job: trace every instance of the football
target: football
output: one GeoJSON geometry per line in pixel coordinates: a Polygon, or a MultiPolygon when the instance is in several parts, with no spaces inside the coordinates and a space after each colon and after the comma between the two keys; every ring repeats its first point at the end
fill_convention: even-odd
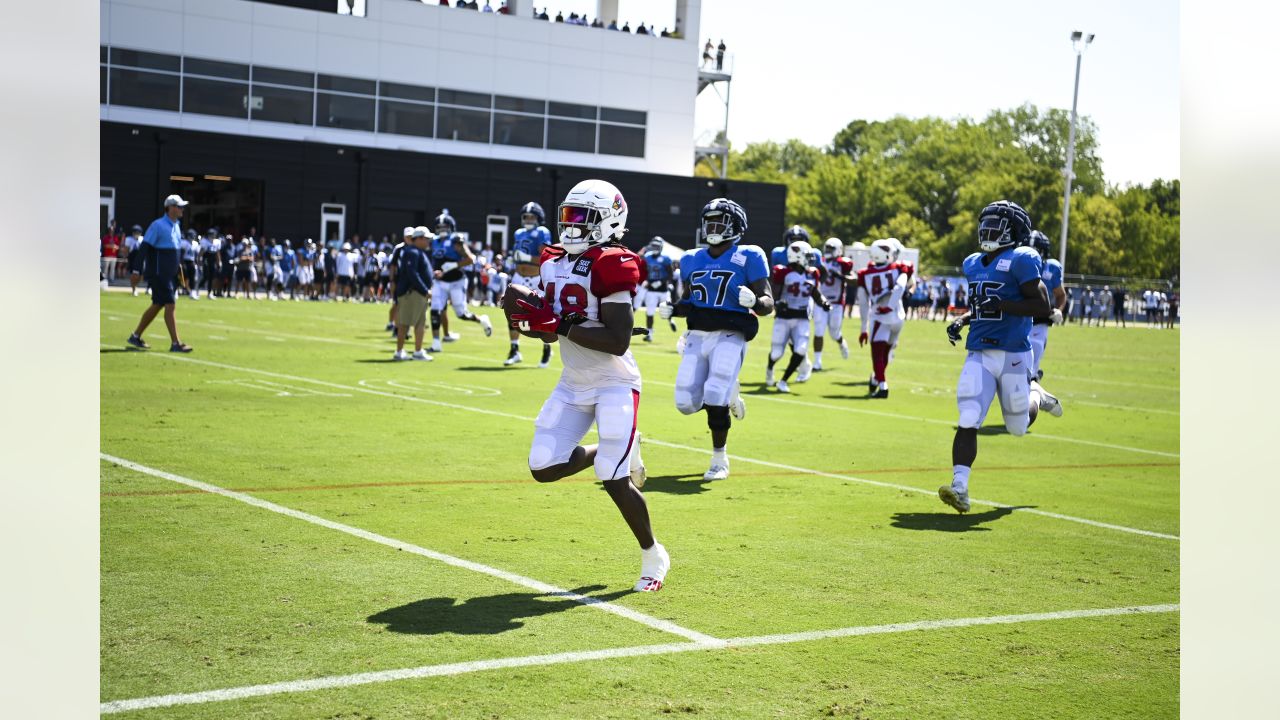
{"type": "MultiPolygon", "coordinates": [[[[511,284],[504,293],[501,302],[506,319],[508,328],[512,327],[512,315],[522,313],[523,309],[518,306],[517,301],[521,300],[538,307],[542,307],[542,299],[537,292],[525,286],[511,284]]],[[[554,342],[559,338],[553,333],[546,333],[518,331],[524,336],[541,340],[545,342],[554,342]]]]}

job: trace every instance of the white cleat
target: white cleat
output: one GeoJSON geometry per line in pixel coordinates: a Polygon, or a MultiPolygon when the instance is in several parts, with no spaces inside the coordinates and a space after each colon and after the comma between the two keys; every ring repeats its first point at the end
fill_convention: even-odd
{"type": "Polygon", "coordinates": [[[766,387],[773,387],[775,384],[774,376],[774,372],[772,368],[768,368],[766,371],[766,377],[765,381],[766,387]]]}
{"type": "Polygon", "coordinates": [[[745,400],[739,393],[734,399],[730,406],[730,411],[733,418],[740,421],[746,417],[747,409],[745,400]]]}
{"type": "Polygon", "coordinates": [[[703,478],[707,481],[715,481],[727,479],[729,476],[729,467],[727,458],[722,461],[714,458],[709,468],[704,474],[703,478]]]}
{"type": "Polygon", "coordinates": [[[939,488],[938,493],[939,497],[943,502],[956,510],[961,514],[969,512],[970,508],[970,504],[967,491],[958,491],[949,485],[945,485],[939,488]]]}
{"type": "Polygon", "coordinates": [[[491,320],[485,315],[479,315],[478,318],[483,330],[485,336],[488,337],[492,336],[493,330],[491,320]]]}
{"type": "Polygon", "coordinates": [[[522,355],[518,352],[514,352],[503,362],[504,366],[510,366],[522,362],[522,355]]]}
{"type": "Polygon", "coordinates": [[[642,563],[641,576],[634,586],[635,592],[655,592],[661,589],[670,566],[670,558],[664,547],[655,541],[654,545],[646,550],[642,550],[642,563]]]}
{"type": "Polygon", "coordinates": [[[1040,393],[1039,410],[1045,411],[1055,417],[1061,417],[1063,414],[1063,408],[1059,399],[1047,391],[1037,382],[1033,381],[1031,386],[1040,393]]]}
{"type": "Polygon", "coordinates": [[[839,348],[843,359],[848,360],[850,355],[850,352],[848,344],[843,336],[839,342],[839,348]]]}
{"type": "Polygon", "coordinates": [[[632,452],[629,467],[630,478],[633,485],[637,488],[642,488],[647,478],[647,472],[645,467],[641,458],[641,433],[637,430],[634,440],[635,445],[632,452]]]}
{"type": "Polygon", "coordinates": [[[813,365],[812,370],[816,372],[824,370],[821,363],[816,360],[813,365]]]}
{"type": "Polygon", "coordinates": [[[439,338],[433,338],[430,348],[430,352],[442,352],[441,342],[439,338]]]}
{"type": "Polygon", "coordinates": [[[788,384],[785,380],[779,380],[776,385],[776,388],[779,393],[788,393],[790,392],[788,384]]]}
{"type": "Polygon", "coordinates": [[[393,358],[394,361],[401,361],[408,360],[409,356],[404,350],[399,350],[394,353],[393,358]]]}
{"type": "Polygon", "coordinates": [[[806,357],[799,367],[797,372],[796,379],[797,383],[804,383],[809,379],[814,368],[814,366],[810,360],[806,357]]]}
{"type": "Polygon", "coordinates": [[[412,360],[423,361],[431,361],[435,358],[423,350],[419,350],[414,352],[412,356],[412,360]]]}

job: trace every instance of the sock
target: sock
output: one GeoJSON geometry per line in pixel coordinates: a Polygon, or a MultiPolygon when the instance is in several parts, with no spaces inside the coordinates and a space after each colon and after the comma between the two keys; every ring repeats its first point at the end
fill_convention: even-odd
{"type": "Polygon", "coordinates": [[[714,463],[718,462],[722,464],[727,464],[727,459],[726,448],[722,447],[720,448],[713,448],[712,461],[714,463]]]}
{"type": "Polygon", "coordinates": [[[968,484],[971,467],[962,465],[953,465],[953,477],[952,488],[958,492],[968,492],[968,484]]]}
{"type": "Polygon", "coordinates": [[[820,364],[822,359],[822,351],[815,351],[814,358],[815,364],[820,364]]]}
{"type": "Polygon", "coordinates": [[[885,370],[888,364],[889,348],[888,343],[880,342],[873,342],[871,350],[873,369],[876,380],[882,383],[885,379],[885,370]]]}
{"type": "Polygon", "coordinates": [[[878,384],[878,389],[881,390],[888,390],[888,386],[886,381],[880,381],[878,384]]]}
{"type": "Polygon", "coordinates": [[[512,353],[519,352],[519,342],[514,340],[510,342],[510,349],[512,353]]]}
{"type": "Polygon", "coordinates": [[[544,344],[542,351],[542,362],[545,363],[549,361],[551,354],[551,346],[548,344],[544,344]]]}

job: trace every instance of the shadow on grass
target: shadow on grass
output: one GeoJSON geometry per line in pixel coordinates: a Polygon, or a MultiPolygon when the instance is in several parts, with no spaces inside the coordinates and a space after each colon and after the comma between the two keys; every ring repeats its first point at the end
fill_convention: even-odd
{"type": "MultiPolygon", "coordinates": [[[[525,592],[521,593],[508,593],[471,598],[460,602],[450,597],[427,598],[379,612],[367,618],[367,622],[386,625],[388,631],[407,634],[430,635],[449,633],[464,635],[496,634],[521,628],[525,624],[523,620],[582,607],[580,602],[553,594],[525,592]]],[[[599,600],[610,601],[633,592],[629,589],[590,596],[599,600]]],[[[604,589],[604,585],[592,585],[573,589],[574,593],[585,594],[604,589]]]]}
{"type": "Polygon", "coordinates": [[[491,366],[464,366],[456,368],[458,370],[472,372],[496,372],[509,371],[515,369],[537,369],[536,364],[532,365],[523,365],[523,363],[512,366],[495,365],[491,366]]]}
{"type": "Polygon", "coordinates": [[[143,352],[141,349],[130,347],[125,347],[121,348],[100,348],[100,354],[114,353],[143,352]]]}
{"type": "Polygon", "coordinates": [[[863,401],[870,400],[884,400],[888,398],[875,398],[870,394],[864,394],[862,395],[826,395],[820,396],[826,399],[841,400],[863,401]]]}
{"type": "Polygon", "coordinates": [[[1020,509],[1029,509],[1037,506],[1015,506],[994,508],[985,512],[961,514],[953,512],[925,513],[897,513],[892,516],[891,525],[899,529],[953,532],[990,531],[988,527],[981,527],[982,524],[998,520],[1020,509]]]}
{"type": "Polygon", "coordinates": [[[708,491],[713,481],[708,481],[700,474],[649,476],[646,481],[641,492],[647,493],[654,492],[683,495],[701,494],[708,491]]]}

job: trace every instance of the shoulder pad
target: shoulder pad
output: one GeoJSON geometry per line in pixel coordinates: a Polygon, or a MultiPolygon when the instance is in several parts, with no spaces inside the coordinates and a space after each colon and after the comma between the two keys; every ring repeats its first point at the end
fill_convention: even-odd
{"type": "Polygon", "coordinates": [[[543,263],[563,257],[567,254],[562,246],[552,245],[547,245],[542,250],[538,262],[539,266],[543,263]]]}
{"type": "Polygon", "coordinates": [[[772,277],[775,282],[781,282],[785,280],[785,278],[789,271],[786,265],[777,264],[772,269],[772,277]]]}
{"type": "Polygon", "coordinates": [[[642,276],[644,262],[642,258],[625,247],[617,246],[596,246],[586,251],[581,257],[590,260],[590,289],[593,294],[602,298],[617,292],[626,291],[634,295],[642,276]]]}

